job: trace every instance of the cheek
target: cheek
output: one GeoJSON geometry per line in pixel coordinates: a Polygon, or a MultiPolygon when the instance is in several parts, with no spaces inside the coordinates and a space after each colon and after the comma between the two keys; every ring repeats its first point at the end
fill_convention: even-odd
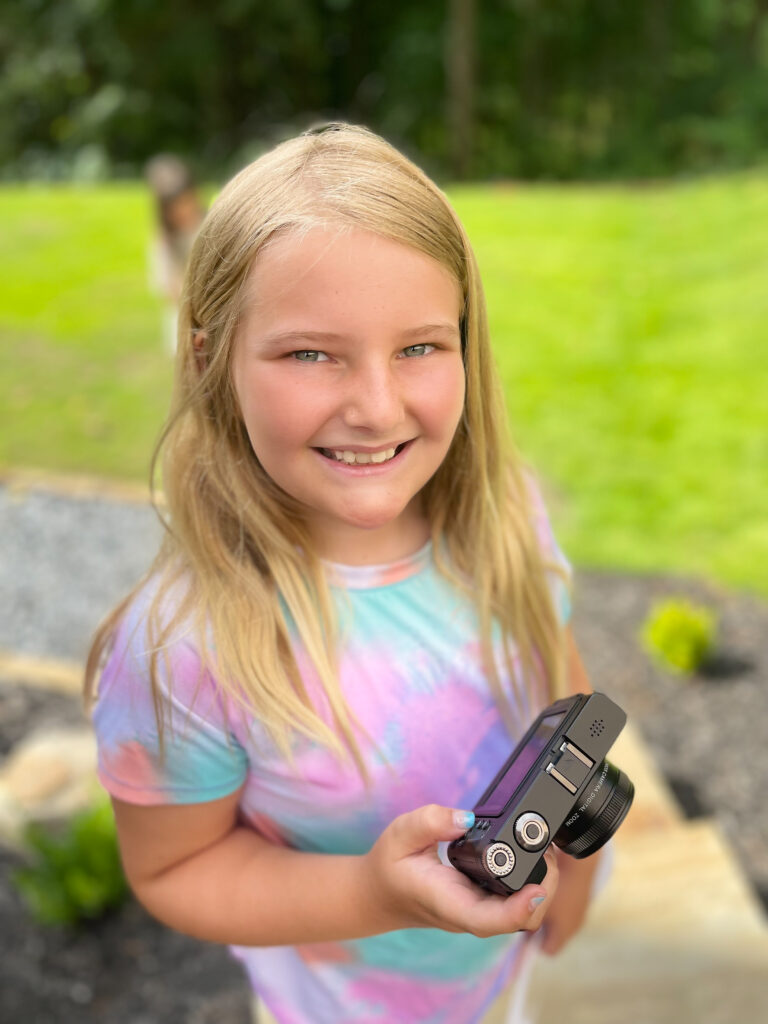
{"type": "Polygon", "coordinates": [[[446,433],[452,437],[461,417],[464,406],[465,382],[463,366],[459,367],[447,367],[433,378],[424,407],[425,412],[435,432],[446,433]]]}
{"type": "Polygon", "coordinates": [[[320,406],[317,395],[299,387],[285,374],[270,374],[268,370],[248,376],[237,389],[247,429],[257,455],[259,445],[266,443],[273,447],[286,447],[309,440],[323,419],[324,411],[320,406]]]}

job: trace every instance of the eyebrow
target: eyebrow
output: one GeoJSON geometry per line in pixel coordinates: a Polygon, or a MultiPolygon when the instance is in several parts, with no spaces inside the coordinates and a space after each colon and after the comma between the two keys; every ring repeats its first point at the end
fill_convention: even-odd
{"type": "MultiPolygon", "coordinates": [[[[352,340],[352,336],[329,332],[298,329],[284,331],[269,335],[260,342],[265,346],[275,347],[283,343],[293,341],[332,342],[337,341],[352,340]]],[[[403,330],[399,333],[402,338],[411,338],[439,333],[460,336],[459,325],[446,322],[440,322],[421,325],[403,330]]]]}

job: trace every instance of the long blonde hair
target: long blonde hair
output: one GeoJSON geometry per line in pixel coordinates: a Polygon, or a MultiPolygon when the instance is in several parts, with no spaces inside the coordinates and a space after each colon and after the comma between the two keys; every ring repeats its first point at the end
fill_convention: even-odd
{"type": "MultiPolygon", "coordinates": [[[[438,570],[471,595],[477,610],[485,670],[501,712],[510,726],[513,720],[502,689],[492,638],[494,620],[501,629],[503,659],[510,679],[537,702],[562,692],[563,634],[553,606],[535,533],[522,463],[509,439],[502,393],[491,352],[482,285],[470,243],[446,196],[415,164],[381,138],[363,127],[335,124],[286,141],[245,168],[224,188],[205,219],[190,256],[180,313],[178,348],[171,413],[155,450],[153,469],[160,463],[167,514],[165,539],[149,575],[160,581],[148,610],[151,684],[162,739],[162,708],[159,658],[182,623],[194,635],[202,664],[214,675],[224,696],[248,706],[287,755],[296,732],[325,743],[340,755],[351,756],[365,776],[357,726],[344,700],[338,676],[336,616],[323,567],[312,546],[299,505],[269,478],[254,455],[239,410],[231,375],[232,351],[249,271],[271,239],[329,224],[363,229],[406,245],[440,262],[460,284],[463,301],[460,322],[466,382],[465,409],[447,456],[422,493],[438,570]],[[293,654],[293,629],[319,676],[328,703],[324,714],[312,705],[293,654]],[[513,662],[516,644],[524,681],[519,685],[513,662]]],[[[135,590],[119,605],[96,634],[86,669],[86,698],[92,702],[99,667],[135,590]]]]}

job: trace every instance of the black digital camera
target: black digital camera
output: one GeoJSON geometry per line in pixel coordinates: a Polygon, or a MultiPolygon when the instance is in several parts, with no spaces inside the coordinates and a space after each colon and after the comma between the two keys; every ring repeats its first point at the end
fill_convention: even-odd
{"type": "Polygon", "coordinates": [[[628,776],[605,758],[626,723],[626,713],[603,693],[581,694],[555,702],[540,714],[474,807],[475,823],[464,836],[450,843],[446,852],[452,865],[489,891],[507,896],[529,883],[541,883],[547,871],[544,853],[551,843],[579,860],[596,852],[616,831],[630,809],[635,789],[628,776]]]}

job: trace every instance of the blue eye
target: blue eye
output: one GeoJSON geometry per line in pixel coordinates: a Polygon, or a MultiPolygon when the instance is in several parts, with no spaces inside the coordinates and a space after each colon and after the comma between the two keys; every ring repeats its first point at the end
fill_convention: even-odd
{"type": "Polygon", "coordinates": [[[425,343],[407,346],[403,351],[407,357],[422,357],[430,351],[434,350],[435,346],[425,343]]]}
{"type": "Polygon", "coordinates": [[[324,353],[317,350],[300,350],[291,353],[291,356],[298,361],[309,362],[318,362],[328,358],[324,353]]]}

